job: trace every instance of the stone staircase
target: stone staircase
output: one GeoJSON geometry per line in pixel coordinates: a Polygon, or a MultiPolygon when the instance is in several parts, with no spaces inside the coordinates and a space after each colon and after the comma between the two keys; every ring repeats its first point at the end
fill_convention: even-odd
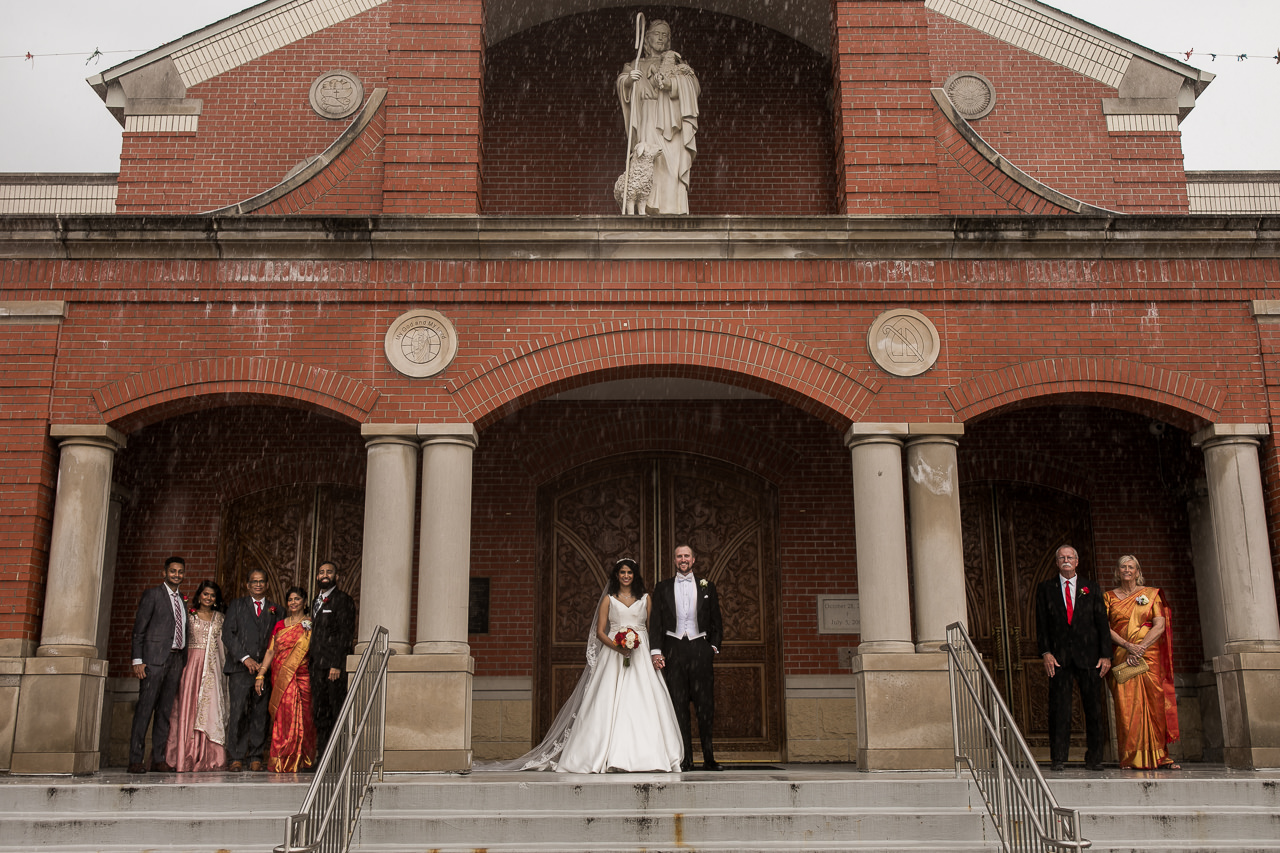
{"type": "Polygon", "coordinates": [[[541,773],[481,773],[451,777],[420,777],[377,787],[358,826],[353,849],[369,853],[473,853],[477,848],[492,853],[626,853],[673,851],[765,851],[792,850],[999,851],[998,840],[974,786],[950,773],[873,773],[791,768],[786,771],[729,771],[725,773],[565,775],[541,773]]]}
{"type": "Polygon", "coordinates": [[[58,853],[163,851],[167,853],[264,853],[284,841],[284,819],[295,812],[305,796],[307,782],[294,781],[295,777],[261,774],[150,774],[135,777],[121,772],[110,772],[92,777],[8,777],[0,780],[0,851],[58,853]]]}
{"type": "Polygon", "coordinates": [[[1255,851],[1280,851],[1280,771],[1250,772],[1193,768],[1177,773],[1112,772],[1101,776],[1068,770],[1066,778],[1049,779],[1051,789],[1060,804],[1080,809],[1082,836],[1091,840],[1094,853],[1156,853],[1160,851],[1214,851],[1218,853],[1251,853],[1255,851]]]}
{"type": "MultiPolygon", "coordinates": [[[[859,773],[845,766],[791,765],[779,770],[731,770],[726,773],[566,775],[539,773],[397,774],[375,787],[356,832],[352,850],[367,853],[474,853],[632,853],[808,851],[998,851],[1000,842],[973,783],[948,773],[859,773]]],[[[149,775],[144,778],[110,773],[85,779],[0,777],[0,853],[35,850],[68,853],[140,851],[266,853],[282,840],[284,818],[301,804],[307,780],[264,774],[149,775]]],[[[1060,804],[1081,809],[1084,835],[1098,853],[1196,851],[1280,853],[1280,773],[1249,773],[1198,767],[1180,774],[1088,773],[1078,769],[1051,775],[1050,784],[1060,804]]]]}

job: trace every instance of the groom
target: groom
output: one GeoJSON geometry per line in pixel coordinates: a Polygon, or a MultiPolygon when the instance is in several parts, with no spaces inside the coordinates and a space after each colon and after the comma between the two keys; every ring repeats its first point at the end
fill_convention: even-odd
{"type": "Polygon", "coordinates": [[[689,704],[692,700],[698,718],[704,770],[719,771],[724,767],[714,760],[712,746],[714,707],[713,659],[722,641],[721,615],[715,585],[708,580],[694,578],[693,567],[696,559],[690,546],[682,545],[673,552],[677,576],[658,582],[653,593],[654,609],[651,630],[651,653],[654,666],[663,672],[683,738],[684,755],[681,766],[682,772],[692,770],[692,742],[689,704]]]}

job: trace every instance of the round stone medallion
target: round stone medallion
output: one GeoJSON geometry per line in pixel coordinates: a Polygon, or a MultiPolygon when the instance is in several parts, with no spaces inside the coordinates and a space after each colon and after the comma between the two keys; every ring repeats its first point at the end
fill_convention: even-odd
{"type": "Polygon", "coordinates": [[[444,370],[455,357],[457,350],[457,335],[452,323],[441,313],[427,309],[416,309],[401,315],[389,328],[384,339],[384,350],[389,361],[398,372],[414,378],[425,378],[444,370]]]}
{"type": "Polygon", "coordinates": [[[326,119],[342,119],[354,114],[360,107],[363,100],[363,88],[359,79],[352,73],[342,70],[335,70],[324,73],[314,81],[310,90],[310,104],[315,112],[326,119]]]}
{"type": "Polygon", "coordinates": [[[940,352],[940,339],[936,328],[929,319],[919,312],[911,309],[900,308],[884,312],[872,324],[868,333],[868,346],[870,353],[877,364],[891,374],[904,377],[916,376],[928,370],[935,363],[940,352]]]}
{"type": "Polygon", "coordinates": [[[970,121],[981,119],[991,112],[997,102],[993,84],[984,76],[976,72],[964,71],[951,75],[945,82],[943,87],[949,99],[961,116],[970,121]]]}

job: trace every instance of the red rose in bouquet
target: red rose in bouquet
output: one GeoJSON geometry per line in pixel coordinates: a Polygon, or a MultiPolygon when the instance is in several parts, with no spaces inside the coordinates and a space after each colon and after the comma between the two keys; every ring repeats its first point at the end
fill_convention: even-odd
{"type": "MultiPolygon", "coordinates": [[[[638,634],[631,628],[626,628],[614,635],[614,640],[618,647],[630,651],[639,647],[640,641],[638,634]]],[[[629,655],[624,655],[624,667],[629,667],[630,663],[630,659],[629,655]]]]}

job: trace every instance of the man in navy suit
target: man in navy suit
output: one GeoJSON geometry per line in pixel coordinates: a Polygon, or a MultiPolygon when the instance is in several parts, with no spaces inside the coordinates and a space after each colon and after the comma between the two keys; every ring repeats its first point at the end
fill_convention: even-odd
{"type": "Polygon", "coordinates": [[[133,629],[131,648],[133,673],[141,681],[131,729],[128,773],[147,773],[149,768],[145,760],[145,738],[149,724],[152,730],[152,759],[149,769],[156,772],[173,772],[173,768],[164,761],[171,715],[186,658],[186,600],[178,592],[185,573],[185,563],[182,557],[170,556],[164,562],[164,583],[145,591],[140,600],[133,629]]]}
{"type": "Polygon", "coordinates": [[[1048,705],[1051,770],[1062,771],[1069,752],[1073,682],[1078,683],[1085,716],[1087,744],[1085,762],[1089,770],[1100,770],[1106,735],[1103,718],[1103,680],[1111,668],[1112,643],[1103,590],[1077,574],[1079,555],[1073,547],[1066,545],[1058,548],[1055,559],[1059,575],[1042,582],[1036,591],[1037,643],[1049,680],[1049,700],[1048,705]]]}
{"type": "Polygon", "coordinates": [[[680,545],[674,552],[676,576],[659,582],[654,589],[650,639],[653,665],[663,673],[683,737],[684,753],[681,770],[692,770],[692,749],[690,700],[697,711],[704,770],[722,770],[723,766],[715,761],[712,746],[714,711],[714,685],[713,660],[722,642],[722,623],[716,588],[707,578],[695,579],[693,568],[696,558],[690,546],[680,545]]]}
{"type": "Polygon", "coordinates": [[[265,571],[256,569],[250,572],[246,585],[248,595],[235,599],[228,607],[223,630],[223,641],[227,651],[224,672],[228,675],[229,715],[227,730],[227,754],[230,771],[238,772],[244,769],[244,760],[248,758],[250,771],[263,770],[262,756],[269,735],[268,709],[271,692],[269,684],[260,695],[256,690],[254,682],[277,622],[283,617],[283,608],[266,598],[267,578],[265,571]]]}

